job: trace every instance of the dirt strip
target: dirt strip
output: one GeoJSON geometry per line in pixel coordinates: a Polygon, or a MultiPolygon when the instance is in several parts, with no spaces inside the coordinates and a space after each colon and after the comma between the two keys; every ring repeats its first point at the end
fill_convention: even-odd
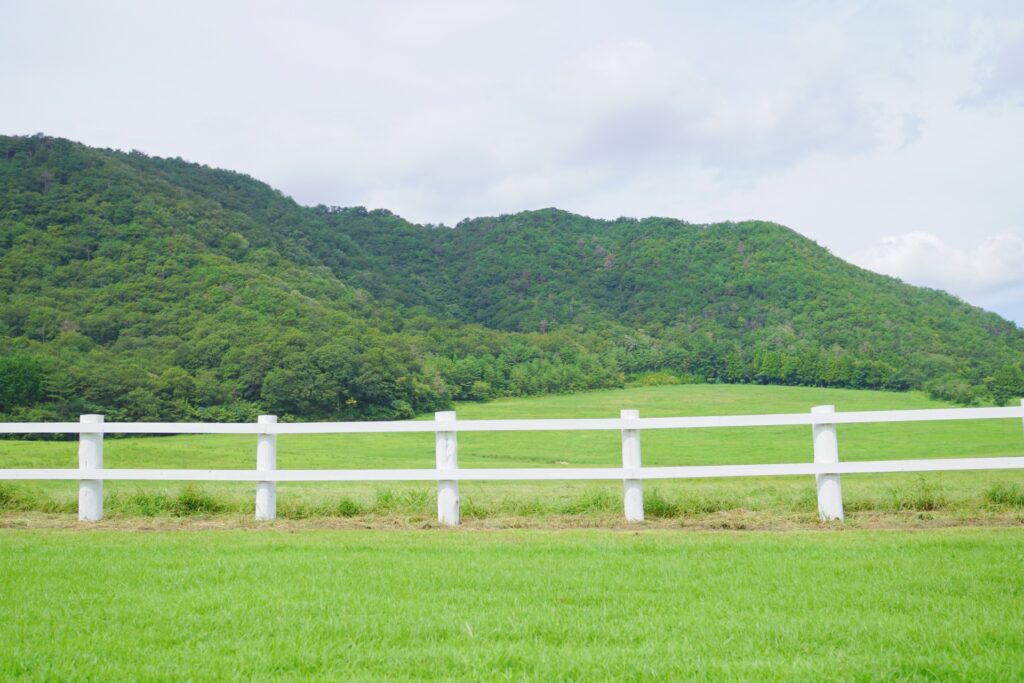
{"type": "Polygon", "coordinates": [[[966,515],[926,512],[860,512],[847,514],[845,523],[820,523],[815,515],[734,510],[690,517],[653,519],[640,523],[627,523],[619,516],[581,515],[532,516],[465,519],[458,528],[440,527],[434,520],[416,516],[321,517],[302,519],[281,519],[271,522],[257,522],[248,516],[222,514],[205,516],[111,517],[95,523],[80,523],[75,515],[38,513],[0,513],[0,530],[55,529],[87,532],[99,530],[140,531],[164,531],[269,530],[293,532],[330,529],[433,530],[454,533],[465,531],[521,529],[551,530],[591,528],[629,532],[652,530],[677,531],[814,531],[837,532],[860,529],[909,530],[961,527],[1024,527],[1024,511],[966,515]]]}

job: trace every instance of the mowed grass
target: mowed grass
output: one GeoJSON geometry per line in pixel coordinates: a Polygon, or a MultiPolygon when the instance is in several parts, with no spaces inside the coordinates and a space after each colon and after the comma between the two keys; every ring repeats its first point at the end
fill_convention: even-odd
{"type": "Polygon", "coordinates": [[[588,680],[992,680],[1020,680],[1024,664],[1024,538],[1023,529],[952,529],[914,532],[820,531],[769,534],[577,531],[308,531],[297,535],[266,529],[256,532],[0,531],[0,678],[7,680],[588,680]]]}
{"type": "MultiPolygon", "coordinates": [[[[813,405],[834,404],[839,411],[949,407],[922,394],[774,386],[683,385],[633,388],[568,395],[457,405],[460,419],[486,419],[573,417],[615,417],[623,407],[639,409],[642,417],[807,412],[813,405]]],[[[911,510],[965,514],[1024,510],[1024,472],[999,471],[905,475],[848,475],[842,479],[848,510],[911,510]]],[[[840,458],[851,460],[1024,455],[1024,430],[1018,419],[839,426],[840,458]]],[[[642,458],[645,465],[731,464],[809,462],[813,459],[809,426],[645,431],[642,435],[642,458]]],[[[461,467],[620,466],[621,442],[617,432],[511,432],[459,434],[459,458],[461,467]]],[[[735,509],[812,513],[815,508],[813,481],[806,477],[648,482],[649,509],[661,516],[681,516],[735,509]]],[[[278,467],[301,469],[360,468],[428,468],[433,466],[433,434],[365,434],[279,436],[278,467]]],[[[621,506],[621,485],[610,482],[463,482],[463,513],[468,517],[613,513],[621,506]]],[[[397,514],[426,519],[432,514],[433,484],[334,483],[330,484],[278,484],[281,516],[397,514]]],[[[105,466],[132,468],[254,468],[254,436],[190,435],[158,438],[107,438],[105,445],[105,466]]],[[[113,514],[178,514],[183,512],[252,511],[252,485],[206,484],[186,488],[164,482],[107,482],[108,508],[113,514]]],[[[5,486],[0,493],[0,508],[72,511],[76,494],[74,482],[43,482],[5,486]]],[[[76,443],[0,441],[0,467],[76,467],[76,443]]]]}

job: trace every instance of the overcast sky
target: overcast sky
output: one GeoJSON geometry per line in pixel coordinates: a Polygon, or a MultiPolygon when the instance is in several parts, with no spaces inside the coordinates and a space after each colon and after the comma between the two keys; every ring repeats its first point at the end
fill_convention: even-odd
{"type": "Polygon", "coordinates": [[[631,2],[64,2],[0,0],[0,134],[55,134],[93,145],[171,156],[245,172],[273,185],[303,203],[384,207],[414,221],[453,224],[465,218],[553,206],[597,217],[661,215],[702,222],[756,218],[784,223],[859,265],[947,291],[1024,324],[1024,3],[631,2]]]}

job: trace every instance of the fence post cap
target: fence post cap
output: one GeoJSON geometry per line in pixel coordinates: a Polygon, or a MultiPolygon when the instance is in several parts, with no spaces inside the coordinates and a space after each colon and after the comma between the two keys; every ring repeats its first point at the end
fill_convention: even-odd
{"type": "Polygon", "coordinates": [[[819,405],[811,408],[811,413],[835,413],[835,405],[819,405]]]}
{"type": "Polygon", "coordinates": [[[635,419],[639,418],[639,409],[622,409],[620,412],[620,419],[635,419]]]}
{"type": "Polygon", "coordinates": [[[84,414],[80,416],[80,422],[87,423],[100,423],[104,422],[104,416],[101,414],[84,414]]]}
{"type": "Polygon", "coordinates": [[[439,411],[435,413],[435,421],[452,421],[456,420],[456,411],[439,411]]]}
{"type": "Polygon", "coordinates": [[[257,421],[259,423],[277,423],[278,419],[276,415],[259,415],[257,421]]]}

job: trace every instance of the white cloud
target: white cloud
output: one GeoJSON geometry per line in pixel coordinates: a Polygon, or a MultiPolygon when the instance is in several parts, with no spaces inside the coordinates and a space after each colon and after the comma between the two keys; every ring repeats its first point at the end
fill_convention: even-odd
{"type": "Polygon", "coordinates": [[[949,290],[966,295],[983,295],[1024,286],[1024,238],[1011,234],[1000,234],[986,238],[974,246],[965,248],[948,245],[940,237],[928,232],[917,231],[884,238],[871,248],[855,256],[854,260],[866,268],[897,277],[914,284],[949,290]]]}
{"type": "Polygon", "coordinates": [[[964,247],[950,245],[934,234],[923,231],[915,231],[882,239],[872,247],[855,254],[851,260],[868,269],[897,277],[908,283],[947,291],[973,304],[996,312],[1024,327],[1024,237],[1014,234],[999,234],[982,238],[972,246],[964,247]]]}
{"type": "Polygon", "coordinates": [[[1024,31],[1015,38],[1003,41],[992,56],[980,60],[978,80],[972,89],[963,99],[965,104],[977,106],[991,102],[1007,101],[1024,106],[1024,31]]]}
{"type": "Polygon", "coordinates": [[[900,149],[905,148],[920,139],[923,133],[925,119],[916,114],[907,112],[903,117],[902,128],[902,137],[903,141],[900,145],[900,149]]]}

